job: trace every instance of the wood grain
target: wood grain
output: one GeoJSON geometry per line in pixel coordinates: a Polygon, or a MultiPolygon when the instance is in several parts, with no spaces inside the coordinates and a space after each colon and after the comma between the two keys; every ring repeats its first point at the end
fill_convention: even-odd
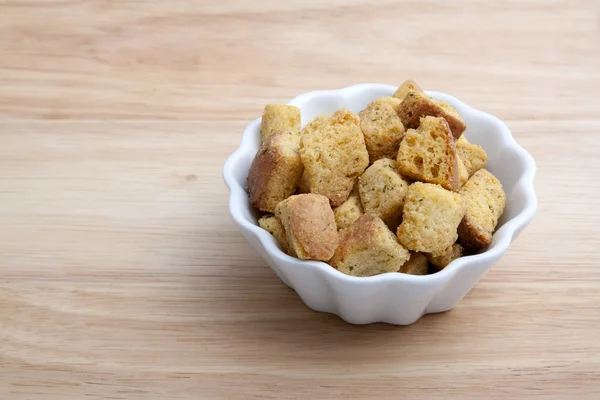
{"type": "Polygon", "coordinates": [[[201,399],[448,398],[600,398],[600,267],[600,212],[596,204],[600,193],[600,100],[600,62],[599,7],[597,1],[407,2],[378,1],[165,1],[0,0],[0,394],[2,399],[201,399]],[[227,191],[221,179],[222,162],[237,147],[243,127],[269,102],[284,102],[304,91],[372,81],[395,84],[412,76],[426,88],[445,91],[504,119],[520,142],[537,161],[538,215],[507,253],[453,312],[427,316],[410,327],[346,325],[337,317],[310,311],[289,288],[284,287],[238,233],[227,215],[227,191]]]}

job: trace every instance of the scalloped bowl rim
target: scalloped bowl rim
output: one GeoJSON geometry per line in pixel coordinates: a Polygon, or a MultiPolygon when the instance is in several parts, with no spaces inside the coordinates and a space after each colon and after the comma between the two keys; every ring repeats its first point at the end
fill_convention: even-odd
{"type": "MultiPolygon", "coordinates": [[[[462,115],[466,112],[493,123],[501,133],[506,146],[519,155],[526,163],[525,171],[514,187],[520,186],[524,189],[526,205],[521,212],[503,224],[494,234],[494,241],[487,250],[481,253],[462,257],[450,263],[447,267],[436,273],[427,275],[414,275],[398,273],[387,273],[366,277],[357,277],[344,274],[325,262],[304,260],[289,256],[279,248],[271,234],[243,216],[238,204],[243,201],[246,189],[235,179],[233,168],[241,157],[249,152],[249,145],[257,125],[260,125],[261,118],[254,120],[246,127],[239,147],[227,160],[223,168],[224,180],[230,191],[229,210],[235,222],[257,237],[264,248],[275,261],[291,261],[301,264],[303,268],[317,269],[333,278],[355,285],[371,285],[379,283],[396,281],[427,285],[445,282],[460,269],[469,267],[471,264],[488,263],[501,257],[508,248],[514,235],[529,223],[537,210],[537,201],[533,185],[536,169],[535,163],[531,155],[516,142],[507,126],[497,117],[469,106],[458,99],[442,92],[426,91],[429,95],[452,104],[462,115]]],[[[365,83],[334,90],[317,90],[298,95],[286,104],[299,106],[314,98],[334,94],[348,95],[364,89],[380,89],[388,91],[396,91],[396,86],[373,83],[365,83]]]]}

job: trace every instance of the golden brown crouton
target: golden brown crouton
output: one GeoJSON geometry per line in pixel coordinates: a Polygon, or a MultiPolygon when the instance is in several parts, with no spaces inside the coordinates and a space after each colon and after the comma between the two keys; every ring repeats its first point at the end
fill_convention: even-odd
{"type": "Polygon", "coordinates": [[[401,84],[397,90],[393,95],[393,97],[402,100],[406,97],[407,94],[417,92],[422,92],[422,90],[420,86],[413,80],[407,80],[401,84]]]}
{"type": "Polygon", "coordinates": [[[266,215],[257,220],[260,227],[268,231],[276,239],[279,244],[282,251],[291,255],[294,255],[289,246],[285,232],[284,228],[279,219],[273,215],[266,215]]]}
{"type": "Polygon", "coordinates": [[[491,243],[493,233],[497,225],[498,221],[504,210],[506,202],[506,197],[500,181],[485,169],[479,169],[469,180],[460,191],[460,193],[466,201],[466,214],[458,229],[459,241],[465,248],[476,249],[487,246],[491,243]]]}
{"type": "Polygon", "coordinates": [[[296,193],[299,194],[310,193],[310,180],[309,178],[306,170],[305,169],[298,184],[296,193]]]}
{"type": "Polygon", "coordinates": [[[359,179],[358,185],[358,189],[365,212],[371,213],[379,217],[390,226],[397,227],[400,221],[404,199],[408,190],[409,184],[397,171],[396,162],[390,159],[385,158],[377,161],[367,169],[359,179]]]}
{"type": "Polygon", "coordinates": [[[300,155],[304,166],[308,174],[311,192],[324,195],[329,198],[332,206],[336,207],[342,204],[348,197],[356,180],[368,166],[368,153],[366,149],[363,135],[359,123],[359,118],[348,110],[344,109],[338,111],[330,118],[319,118],[313,121],[303,130],[300,148],[300,155]]]}
{"type": "Polygon", "coordinates": [[[346,274],[356,276],[370,276],[388,272],[397,272],[402,265],[409,259],[410,254],[398,241],[398,240],[381,219],[371,214],[365,214],[360,217],[349,227],[341,231],[340,244],[329,264],[346,274]]]}
{"type": "Polygon", "coordinates": [[[401,174],[416,180],[442,185],[445,189],[457,191],[459,183],[459,169],[453,137],[446,122],[443,118],[432,117],[428,116],[422,119],[418,130],[409,130],[400,145],[397,160],[398,168],[401,174]]]}
{"type": "Polygon", "coordinates": [[[372,163],[382,158],[395,158],[398,152],[398,148],[404,135],[404,127],[395,110],[388,100],[382,99],[378,99],[368,104],[366,108],[359,113],[360,121],[360,126],[364,135],[364,139],[369,156],[369,162],[372,163]]]}
{"type": "Polygon", "coordinates": [[[306,259],[328,261],[333,255],[339,241],[333,212],[329,204],[329,200],[325,196],[313,194],[301,194],[292,196],[278,204],[275,210],[275,216],[279,218],[284,228],[290,247],[300,259],[306,259]]]}
{"type": "Polygon", "coordinates": [[[438,101],[432,98],[423,92],[411,92],[406,95],[403,100],[398,109],[398,114],[403,124],[406,129],[414,129],[418,127],[421,118],[426,116],[441,117],[446,120],[455,139],[459,138],[467,127],[464,121],[453,107],[443,102],[438,101]]]}
{"type": "Polygon", "coordinates": [[[460,244],[456,243],[446,249],[440,253],[432,253],[426,254],[427,260],[439,270],[443,269],[449,264],[456,259],[461,258],[463,249],[460,244]]]}
{"type": "Polygon", "coordinates": [[[457,228],[465,213],[465,202],[459,194],[446,190],[437,185],[415,182],[409,188],[405,199],[402,222],[398,228],[397,234],[400,242],[410,250],[424,252],[441,252],[454,243],[457,238],[457,228]]]}
{"type": "Polygon", "coordinates": [[[462,160],[459,155],[457,149],[457,160],[459,175],[459,183],[458,188],[462,188],[469,178],[469,175],[467,170],[462,160]]]}
{"type": "Polygon", "coordinates": [[[344,203],[338,207],[334,209],[334,214],[336,223],[338,230],[346,228],[353,224],[363,213],[363,208],[359,197],[357,193],[352,193],[344,203]]]}
{"type": "Polygon", "coordinates": [[[283,131],[270,136],[261,146],[256,155],[250,168],[247,182],[251,205],[262,211],[273,212],[278,203],[294,193],[303,171],[303,166],[298,152],[300,139],[300,133],[296,131],[283,131]]]}
{"type": "Polygon", "coordinates": [[[485,168],[487,160],[487,154],[481,146],[468,142],[463,134],[456,142],[456,146],[457,154],[459,155],[463,162],[469,177],[473,176],[479,169],[485,168]]]}
{"type": "Polygon", "coordinates": [[[299,108],[294,106],[278,104],[270,104],[265,107],[261,122],[261,144],[270,136],[280,131],[300,130],[301,124],[301,116],[299,108]]]}
{"type": "Polygon", "coordinates": [[[428,271],[428,262],[426,257],[422,253],[414,252],[410,254],[410,259],[402,266],[398,272],[415,275],[427,275],[428,271]]]}

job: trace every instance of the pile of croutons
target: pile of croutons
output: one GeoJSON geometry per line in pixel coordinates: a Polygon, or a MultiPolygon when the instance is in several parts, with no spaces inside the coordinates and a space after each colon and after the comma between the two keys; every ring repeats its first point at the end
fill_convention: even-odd
{"type": "Polygon", "coordinates": [[[253,161],[248,176],[248,191],[252,206],[265,213],[257,223],[273,235],[284,252],[299,259],[324,261],[345,274],[356,276],[370,276],[388,272],[396,272],[420,275],[437,272],[465,253],[475,252],[489,245],[494,231],[505,208],[506,196],[498,179],[485,169],[488,154],[480,146],[468,142],[462,134],[466,128],[465,122],[452,106],[427,96],[414,81],[405,81],[392,97],[377,98],[357,115],[345,109],[315,118],[302,129],[299,108],[286,105],[267,105],[262,118],[261,133],[262,144],[253,161]]]}

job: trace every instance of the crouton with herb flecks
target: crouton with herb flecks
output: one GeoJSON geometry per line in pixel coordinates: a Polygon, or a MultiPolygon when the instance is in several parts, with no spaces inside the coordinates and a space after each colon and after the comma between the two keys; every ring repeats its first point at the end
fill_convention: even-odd
{"type": "Polygon", "coordinates": [[[372,214],[365,214],[360,217],[349,227],[341,231],[340,244],[330,262],[333,267],[346,274],[356,276],[371,276],[388,272],[397,272],[402,265],[409,259],[410,255],[407,249],[400,244],[396,236],[392,233],[381,219],[372,214]]]}
{"type": "Polygon", "coordinates": [[[453,107],[443,102],[434,99],[422,91],[420,92],[411,92],[406,95],[402,101],[398,109],[398,114],[403,124],[406,129],[415,129],[419,126],[421,118],[427,116],[440,117],[446,120],[455,139],[458,139],[466,129],[466,125],[463,119],[453,107]]]}
{"type": "Polygon", "coordinates": [[[394,108],[388,100],[380,98],[368,104],[366,108],[359,113],[360,123],[369,157],[371,163],[383,158],[395,158],[397,154],[400,143],[404,135],[404,127],[394,108]]]}
{"type": "Polygon", "coordinates": [[[400,175],[397,170],[396,161],[385,158],[377,161],[367,169],[359,179],[358,186],[361,202],[365,211],[373,214],[379,217],[390,226],[397,227],[400,221],[404,199],[408,190],[409,182],[400,175]]]}
{"type": "Polygon", "coordinates": [[[397,233],[400,242],[410,250],[429,253],[437,253],[441,252],[456,242],[458,226],[465,215],[465,202],[459,194],[446,190],[438,185],[416,182],[409,187],[404,204],[402,222],[398,228],[397,233]]]}
{"type": "Polygon", "coordinates": [[[484,169],[479,169],[469,180],[459,192],[466,201],[466,214],[458,229],[459,242],[463,247],[471,249],[478,249],[489,245],[492,240],[492,235],[504,210],[506,203],[506,196],[499,180],[488,171],[484,169]]]}
{"type": "Polygon", "coordinates": [[[300,135],[299,131],[282,131],[269,137],[261,146],[256,154],[249,171],[247,183],[251,205],[264,212],[273,212],[279,202],[294,194],[304,169],[298,152],[299,150],[300,135]]]}
{"type": "Polygon", "coordinates": [[[338,235],[334,215],[328,200],[325,196],[313,194],[294,195],[279,203],[275,210],[275,215],[281,222],[284,228],[289,245],[298,258],[314,260],[327,261],[332,257],[338,245],[338,235]]]}
{"type": "Polygon", "coordinates": [[[294,255],[290,250],[284,228],[279,219],[273,215],[265,215],[258,220],[259,226],[267,231],[276,239],[279,244],[282,251],[289,254],[293,256],[294,255]]]}
{"type": "Polygon", "coordinates": [[[358,116],[347,110],[343,109],[334,113],[331,118],[318,118],[306,126],[302,133],[300,151],[302,162],[309,178],[310,193],[321,194],[328,197],[333,207],[341,205],[348,197],[358,177],[362,174],[369,164],[369,158],[362,133],[358,116]]]}
{"type": "Polygon", "coordinates": [[[294,106],[278,104],[270,104],[265,107],[261,122],[261,144],[270,136],[280,131],[300,130],[301,124],[301,116],[300,109],[294,106]]]}
{"type": "Polygon", "coordinates": [[[409,260],[402,266],[398,272],[415,275],[427,275],[428,271],[428,262],[426,257],[422,254],[414,251],[411,255],[409,260]]]}
{"type": "Polygon", "coordinates": [[[458,191],[459,187],[459,166],[453,137],[446,122],[443,118],[427,116],[423,118],[418,130],[408,130],[400,146],[397,158],[397,166],[401,174],[415,180],[431,183],[438,184],[448,190],[458,191]]]}

